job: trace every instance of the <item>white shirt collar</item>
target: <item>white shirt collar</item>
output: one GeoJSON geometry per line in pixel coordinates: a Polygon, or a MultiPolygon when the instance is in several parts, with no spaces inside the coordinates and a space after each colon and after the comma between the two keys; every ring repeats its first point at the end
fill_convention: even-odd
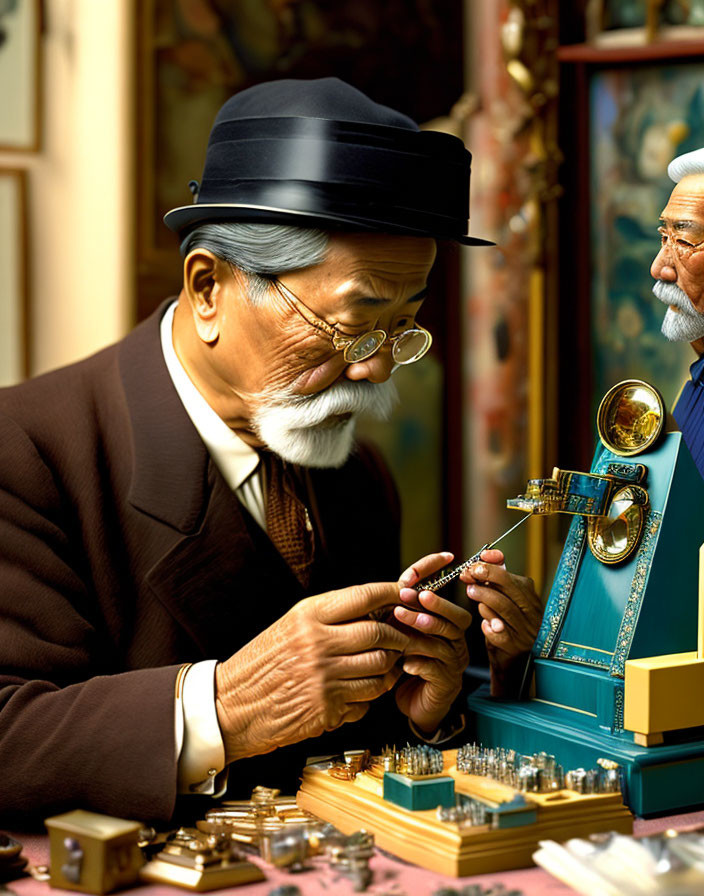
{"type": "Polygon", "coordinates": [[[170,305],[162,319],[160,329],[162,349],[166,365],[176,390],[190,418],[212,457],[231,489],[238,489],[259,465],[259,455],[235,434],[210,406],[192,382],[176,354],[173,343],[172,329],[174,314],[178,301],[170,305]]]}

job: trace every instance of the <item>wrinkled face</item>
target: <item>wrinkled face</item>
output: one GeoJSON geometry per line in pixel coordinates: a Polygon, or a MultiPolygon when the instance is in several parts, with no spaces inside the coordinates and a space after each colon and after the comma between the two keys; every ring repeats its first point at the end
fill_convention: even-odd
{"type": "Polygon", "coordinates": [[[661,216],[661,248],[651,266],[651,274],[658,281],[653,288],[655,295],[669,307],[663,324],[663,332],[668,338],[692,341],[704,335],[704,174],[686,176],[676,185],[661,216]]]}
{"type": "MultiPolygon", "coordinates": [[[[266,444],[286,459],[310,465],[333,466],[343,463],[351,446],[355,416],[366,409],[380,416],[390,411],[395,393],[389,379],[393,365],[388,342],[371,358],[350,365],[332,345],[330,336],[310,324],[272,285],[259,305],[246,298],[246,282],[240,272],[219,263],[212,292],[213,326],[199,374],[205,375],[208,401],[233,429],[255,444],[266,444]],[[281,429],[303,435],[307,446],[296,448],[276,440],[281,429]]],[[[423,302],[428,275],[435,257],[435,243],[433,239],[373,234],[332,234],[326,261],[310,268],[281,275],[280,280],[314,315],[348,335],[356,335],[377,328],[392,334],[412,326],[423,302]]]]}

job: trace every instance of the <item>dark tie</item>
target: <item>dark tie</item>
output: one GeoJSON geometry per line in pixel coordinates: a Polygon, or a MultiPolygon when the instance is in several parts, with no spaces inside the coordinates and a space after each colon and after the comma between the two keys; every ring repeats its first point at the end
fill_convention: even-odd
{"type": "Polygon", "coordinates": [[[284,461],[272,452],[262,451],[260,455],[264,480],[263,486],[266,496],[266,529],[272,542],[305,589],[309,585],[314,554],[314,533],[308,510],[304,501],[305,491],[297,466],[284,461]]]}

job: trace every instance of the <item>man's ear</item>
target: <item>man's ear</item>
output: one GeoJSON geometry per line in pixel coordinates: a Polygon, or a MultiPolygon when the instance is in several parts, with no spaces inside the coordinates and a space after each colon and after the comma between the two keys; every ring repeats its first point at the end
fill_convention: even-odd
{"type": "Polygon", "coordinates": [[[212,344],[216,342],[219,336],[219,329],[225,295],[224,285],[232,274],[228,264],[205,248],[196,248],[188,254],[184,262],[184,291],[187,297],[198,336],[205,343],[212,344]]]}

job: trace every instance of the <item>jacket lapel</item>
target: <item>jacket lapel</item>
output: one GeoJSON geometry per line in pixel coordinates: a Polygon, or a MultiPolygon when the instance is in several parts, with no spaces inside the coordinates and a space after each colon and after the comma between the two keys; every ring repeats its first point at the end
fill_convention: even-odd
{"type": "Polygon", "coordinates": [[[121,345],[120,370],[131,420],[134,457],[133,472],[128,500],[137,511],[162,524],[164,531],[147,566],[146,583],[196,644],[202,657],[225,658],[269,625],[304,595],[300,584],[259,526],[237,499],[214,464],[175,391],[161,352],[159,327],[167,302],[159,310],[131,333],[121,345]]]}
{"type": "Polygon", "coordinates": [[[211,464],[212,484],[208,505],[201,527],[194,533],[183,537],[157,562],[147,575],[147,581],[158,597],[195,641],[203,657],[224,659],[272,623],[304,595],[299,583],[264,533],[232,493],[219,471],[211,464]]]}

